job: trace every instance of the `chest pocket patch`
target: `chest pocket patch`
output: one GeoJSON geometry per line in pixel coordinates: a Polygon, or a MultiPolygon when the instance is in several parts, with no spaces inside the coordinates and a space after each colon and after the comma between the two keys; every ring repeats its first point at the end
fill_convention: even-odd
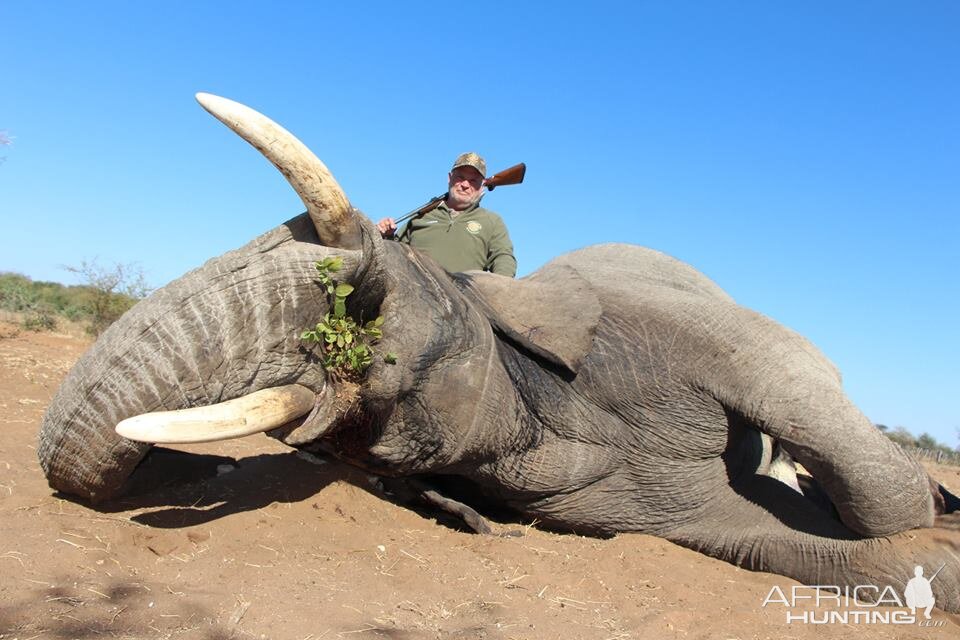
{"type": "Polygon", "coordinates": [[[477,235],[482,230],[482,226],[479,222],[475,221],[471,221],[466,224],[466,230],[473,235],[477,235]]]}

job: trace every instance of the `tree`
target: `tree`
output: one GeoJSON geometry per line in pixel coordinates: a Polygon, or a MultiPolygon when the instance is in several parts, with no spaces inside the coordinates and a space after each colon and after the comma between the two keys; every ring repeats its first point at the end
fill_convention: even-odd
{"type": "Polygon", "coordinates": [[[916,445],[917,447],[930,450],[936,450],[941,446],[934,437],[927,433],[923,433],[917,438],[916,445]]]}
{"type": "Polygon", "coordinates": [[[914,436],[902,426],[897,426],[891,431],[886,432],[887,437],[901,446],[901,447],[908,448],[916,447],[917,443],[914,436]]]}
{"type": "Polygon", "coordinates": [[[83,307],[91,319],[87,331],[93,335],[98,335],[130,308],[138,301],[146,296],[150,291],[141,268],[134,263],[126,264],[115,263],[111,266],[101,266],[95,257],[92,261],[82,261],[79,266],[64,266],[63,268],[77,276],[88,291],[83,307]]]}
{"type": "Polygon", "coordinates": [[[14,273],[0,273],[0,309],[13,312],[20,315],[23,328],[34,331],[45,330],[52,330],[56,325],[55,311],[41,295],[36,286],[28,277],[14,273]]]}

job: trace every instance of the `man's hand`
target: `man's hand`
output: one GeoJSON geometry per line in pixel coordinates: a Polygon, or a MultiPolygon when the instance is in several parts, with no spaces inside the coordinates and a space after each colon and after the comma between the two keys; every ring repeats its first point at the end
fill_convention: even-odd
{"type": "Polygon", "coordinates": [[[392,238],[397,230],[397,226],[393,218],[383,218],[376,225],[383,238],[392,238]]]}

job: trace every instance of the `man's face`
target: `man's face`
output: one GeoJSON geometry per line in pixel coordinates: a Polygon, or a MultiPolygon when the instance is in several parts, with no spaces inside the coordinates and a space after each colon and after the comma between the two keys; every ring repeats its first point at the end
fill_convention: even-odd
{"type": "Polygon", "coordinates": [[[481,195],[482,190],[483,178],[479,171],[472,167],[458,167],[448,174],[448,181],[449,193],[447,203],[450,208],[458,211],[466,209],[474,203],[481,195]]]}

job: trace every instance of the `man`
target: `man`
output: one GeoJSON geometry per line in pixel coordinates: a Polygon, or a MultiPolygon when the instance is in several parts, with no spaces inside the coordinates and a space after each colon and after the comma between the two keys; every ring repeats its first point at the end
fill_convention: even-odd
{"type": "MultiPolygon", "coordinates": [[[[935,600],[930,583],[934,578],[929,579],[923,578],[923,566],[917,565],[914,571],[915,577],[909,580],[904,591],[907,606],[911,609],[911,614],[916,615],[916,609],[923,609],[925,618],[930,620],[931,616],[930,613],[935,604],[935,600]]],[[[939,569],[934,577],[939,573],[939,569]]]]}
{"type": "MultiPolygon", "coordinates": [[[[448,191],[445,198],[436,208],[410,221],[396,239],[428,254],[450,273],[472,270],[483,270],[514,278],[516,271],[516,262],[507,229],[500,216],[478,206],[484,191],[483,184],[486,172],[485,162],[477,153],[467,152],[457,158],[448,176],[448,191]]],[[[385,218],[377,224],[383,238],[394,238],[397,228],[393,218],[385,218]]]]}

